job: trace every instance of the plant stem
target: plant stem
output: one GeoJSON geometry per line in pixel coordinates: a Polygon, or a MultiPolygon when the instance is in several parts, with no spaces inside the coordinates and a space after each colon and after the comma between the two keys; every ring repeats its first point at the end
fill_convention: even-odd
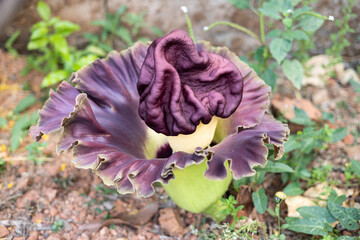
{"type": "Polygon", "coordinates": [[[329,20],[329,17],[324,16],[320,14],[312,12],[304,12],[302,13],[297,16],[296,16],[295,20],[304,15],[310,15],[321,19],[328,20],[329,20]]]}
{"type": "Polygon", "coordinates": [[[249,29],[238,24],[226,21],[218,21],[213,23],[207,27],[206,31],[209,30],[214,27],[220,25],[230,26],[231,27],[241,31],[256,39],[261,43],[261,41],[257,35],[249,29]]]}
{"type": "Polygon", "coordinates": [[[188,27],[189,34],[194,43],[195,43],[195,39],[192,27],[192,24],[190,19],[187,13],[184,13],[185,15],[186,20],[188,27]]]}
{"type": "MultiPolygon", "coordinates": [[[[263,44],[265,47],[265,36],[264,21],[263,13],[261,12],[259,12],[260,28],[260,34],[262,46],[263,44]]],[[[261,0],[259,0],[259,7],[262,8],[263,1],[261,0]]]]}

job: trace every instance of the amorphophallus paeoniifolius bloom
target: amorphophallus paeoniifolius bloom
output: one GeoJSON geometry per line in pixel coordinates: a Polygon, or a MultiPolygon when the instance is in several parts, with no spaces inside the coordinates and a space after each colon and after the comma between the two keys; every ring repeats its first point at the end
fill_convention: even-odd
{"type": "Polygon", "coordinates": [[[273,144],[276,159],[282,156],[284,143],[288,137],[289,131],[287,126],[277,121],[267,112],[269,103],[270,89],[256,74],[251,68],[225,47],[212,47],[206,42],[195,43],[184,31],[176,30],[166,36],[158,39],[150,44],[138,43],[124,51],[110,53],[106,59],[95,61],[72,75],[70,82],[62,82],[56,92],[51,91],[49,99],[41,111],[38,125],[31,128],[29,133],[39,141],[42,135],[58,129],[63,131],[57,146],[58,153],[72,148],[75,166],[95,171],[107,185],[115,185],[120,194],[135,193],[142,197],[148,197],[154,193],[154,183],[159,182],[177,205],[191,212],[206,212],[217,219],[221,219],[219,200],[226,191],[231,181],[232,177],[236,179],[254,174],[253,167],[259,165],[264,166],[267,160],[268,150],[264,143],[273,144]]]}

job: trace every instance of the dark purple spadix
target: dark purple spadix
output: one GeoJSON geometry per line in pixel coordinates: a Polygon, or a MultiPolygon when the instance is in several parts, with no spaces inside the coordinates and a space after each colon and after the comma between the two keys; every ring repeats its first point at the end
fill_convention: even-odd
{"type": "Polygon", "coordinates": [[[141,70],[138,85],[138,89],[140,97],[139,114],[148,126],[157,132],[170,136],[174,136],[180,134],[192,134],[196,129],[197,125],[201,122],[205,124],[209,123],[213,116],[224,118],[229,117],[238,107],[242,98],[243,88],[243,76],[236,66],[229,60],[219,55],[205,51],[198,51],[195,46],[191,38],[182,30],[175,30],[165,37],[157,39],[150,45],[141,70]]]}

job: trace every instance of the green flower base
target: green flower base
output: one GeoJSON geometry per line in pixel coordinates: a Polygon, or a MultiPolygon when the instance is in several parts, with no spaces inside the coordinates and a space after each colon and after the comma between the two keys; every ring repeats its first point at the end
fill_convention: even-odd
{"type": "MultiPolygon", "coordinates": [[[[204,177],[204,173],[207,168],[207,161],[204,161],[197,165],[192,165],[182,169],[175,168],[173,171],[175,176],[175,179],[170,180],[168,184],[162,184],[167,193],[178,206],[188,211],[196,213],[204,212],[212,216],[215,220],[219,222],[227,218],[221,213],[224,208],[220,200],[222,196],[227,190],[232,178],[232,176],[229,170],[226,178],[222,180],[211,180],[204,177]]],[[[228,163],[225,164],[228,170],[228,163]]]]}

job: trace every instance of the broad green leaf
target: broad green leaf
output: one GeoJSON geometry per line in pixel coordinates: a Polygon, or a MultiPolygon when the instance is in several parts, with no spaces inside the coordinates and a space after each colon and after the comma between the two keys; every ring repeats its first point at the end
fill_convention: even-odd
{"type": "Polygon", "coordinates": [[[125,43],[129,45],[129,46],[133,44],[133,41],[131,37],[130,33],[126,28],[122,27],[121,27],[117,30],[116,34],[118,37],[122,39],[125,43]]]}
{"type": "Polygon", "coordinates": [[[325,226],[326,220],[321,218],[307,218],[305,219],[296,219],[289,222],[288,223],[287,229],[297,232],[306,233],[306,234],[315,235],[319,235],[324,236],[328,235],[328,231],[325,228],[325,226]]]}
{"type": "Polygon", "coordinates": [[[304,191],[301,187],[300,183],[296,182],[293,182],[289,184],[283,189],[283,192],[288,196],[292,196],[301,195],[304,191]]]}
{"type": "Polygon", "coordinates": [[[285,152],[290,152],[296,149],[298,149],[302,147],[301,143],[298,141],[296,135],[290,135],[289,139],[288,140],[285,144],[284,146],[285,152]]]}
{"type": "Polygon", "coordinates": [[[16,107],[13,112],[15,113],[13,114],[18,114],[25,110],[31,106],[36,102],[36,99],[34,95],[32,94],[29,95],[25,98],[20,101],[16,107]]]}
{"type": "Polygon", "coordinates": [[[321,218],[326,219],[327,222],[331,224],[332,223],[336,221],[336,219],[332,216],[328,210],[322,207],[318,206],[304,206],[306,207],[301,207],[297,209],[297,210],[304,219],[309,218],[321,218]]]}
{"type": "Polygon", "coordinates": [[[235,189],[236,190],[238,191],[240,187],[240,186],[244,185],[242,186],[248,185],[251,181],[250,177],[243,177],[237,180],[235,179],[233,179],[233,185],[235,189]]]}
{"type": "Polygon", "coordinates": [[[354,169],[355,174],[360,177],[360,162],[356,160],[351,159],[350,162],[351,160],[351,167],[353,171],[354,169]]]}
{"type": "Polygon", "coordinates": [[[296,7],[301,1],[302,0],[291,0],[292,7],[296,7]]]}
{"type": "Polygon", "coordinates": [[[42,27],[36,28],[31,29],[31,33],[30,40],[35,40],[41,38],[45,38],[49,31],[48,27],[44,26],[46,27],[42,27]]]}
{"type": "Polygon", "coordinates": [[[279,29],[275,29],[271,31],[266,35],[266,39],[278,37],[281,35],[282,31],[279,29]]]}
{"type": "Polygon", "coordinates": [[[0,128],[1,128],[7,125],[7,120],[5,118],[1,117],[0,118],[0,128]]]}
{"type": "Polygon", "coordinates": [[[304,6],[306,7],[300,7],[295,9],[293,15],[292,13],[292,18],[295,18],[302,13],[306,12],[311,10],[312,8],[308,6],[304,6]]]}
{"type": "Polygon", "coordinates": [[[336,194],[335,190],[331,190],[330,194],[328,198],[327,204],[329,204],[331,202],[335,203],[339,205],[340,205],[346,200],[346,196],[344,195],[337,196],[337,192],[336,194]]]}
{"type": "Polygon", "coordinates": [[[337,240],[359,240],[357,238],[350,236],[345,235],[338,237],[337,240]]]}
{"type": "Polygon", "coordinates": [[[28,133],[28,129],[31,125],[35,124],[38,118],[38,116],[37,112],[33,113],[29,118],[28,114],[20,116],[20,118],[16,120],[13,128],[12,129],[10,140],[10,150],[13,152],[19,147],[22,140],[26,135],[28,133]]]}
{"type": "Polygon", "coordinates": [[[282,19],[279,13],[280,7],[279,9],[280,4],[273,1],[266,1],[268,2],[264,2],[262,8],[259,8],[258,10],[265,15],[276,20],[282,19]]]}
{"type": "Polygon", "coordinates": [[[326,112],[322,112],[322,119],[325,120],[326,120],[332,123],[335,123],[334,115],[331,113],[326,112]]]}
{"type": "Polygon", "coordinates": [[[303,138],[303,143],[302,152],[306,154],[310,153],[316,146],[316,140],[313,138],[305,138],[304,140],[303,138]]]}
{"type": "Polygon", "coordinates": [[[48,4],[44,3],[43,1],[39,1],[37,5],[37,11],[40,16],[43,20],[48,21],[50,18],[51,14],[51,10],[48,4]]]}
{"type": "Polygon", "coordinates": [[[299,18],[299,27],[303,29],[304,31],[312,33],[313,32],[314,32],[320,28],[324,22],[324,20],[316,17],[314,16],[308,15],[304,15],[300,17],[299,18]]]}
{"type": "Polygon", "coordinates": [[[262,170],[266,172],[278,173],[285,172],[293,173],[294,171],[291,167],[283,163],[277,161],[273,162],[274,161],[268,161],[264,168],[260,170],[262,170]]]}
{"type": "Polygon", "coordinates": [[[301,88],[304,75],[304,73],[302,65],[298,60],[290,60],[286,59],[282,64],[282,70],[285,75],[293,84],[297,89],[300,89],[301,88]]]}
{"type": "Polygon", "coordinates": [[[27,44],[27,49],[30,50],[40,50],[46,47],[48,43],[48,38],[46,37],[42,37],[44,38],[41,38],[29,41],[28,46],[27,44]]]}
{"type": "Polygon", "coordinates": [[[66,79],[69,75],[69,74],[67,71],[63,70],[59,70],[51,72],[42,80],[41,87],[43,88],[48,87],[61,81],[66,79]]]}
{"type": "Polygon", "coordinates": [[[344,138],[345,138],[348,133],[348,131],[346,127],[342,128],[337,128],[333,133],[332,138],[332,142],[338,142],[342,140],[344,138]]]}
{"type": "Polygon", "coordinates": [[[77,59],[73,65],[74,70],[77,71],[84,66],[87,65],[92,62],[98,58],[99,57],[93,54],[89,54],[87,55],[80,57],[82,58],[77,59]]]}
{"type": "Polygon", "coordinates": [[[360,219],[360,215],[357,209],[355,208],[347,208],[340,206],[340,205],[333,202],[328,202],[327,206],[332,216],[333,216],[340,221],[340,224],[344,227],[349,230],[355,230],[359,228],[359,226],[358,222],[360,219]]]}
{"type": "Polygon", "coordinates": [[[310,119],[305,111],[294,106],[295,118],[290,119],[291,122],[301,125],[310,126],[316,124],[310,119]]]}
{"type": "Polygon", "coordinates": [[[240,9],[245,9],[249,7],[250,5],[250,0],[228,0],[232,5],[240,9]]]}
{"type": "Polygon", "coordinates": [[[76,24],[69,21],[68,21],[63,20],[58,22],[54,24],[55,33],[65,37],[69,35],[75,31],[76,31],[80,30],[80,26],[76,24]]]}
{"type": "Polygon", "coordinates": [[[260,77],[264,80],[266,84],[270,86],[273,92],[275,90],[276,82],[277,75],[274,73],[275,72],[269,69],[266,69],[260,77]]]}
{"type": "Polygon", "coordinates": [[[284,38],[290,41],[293,41],[294,39],[299,40],[303,40],[308,41],[309,39],[309,38],[305,32],[301,30],[295,29],[297,30],[292,30],[284,32],[283,37],[284,38]]]}
{"type": "Polygon", "coordinates": [[[50,36],[50,41],[53,46],[55,50],[56,51],[64,56],[68,56],[69,54],[69,48],[66,40],[65,37],[62,36],[58,34],[53,34],[55,35],[50,36]]]}
{"type": "Polygon", "coordinates": [[[269,46],[270,51],[272,55],[276,60],[278,63],[279,64],[281,63],[286,56],[289,51],[291,50],[292,42],[288,40],[281,38],[276,38],[272,40],[269,46]]]}
{"type": "Polygon", "coordinates": [[[267,197],[263,188],[259,188],[257,192],[253,192],[252,195],[252,199],[256,209],[260,214],[264,214],[267,208],[267,201],[268,201],[267,197]]]}

